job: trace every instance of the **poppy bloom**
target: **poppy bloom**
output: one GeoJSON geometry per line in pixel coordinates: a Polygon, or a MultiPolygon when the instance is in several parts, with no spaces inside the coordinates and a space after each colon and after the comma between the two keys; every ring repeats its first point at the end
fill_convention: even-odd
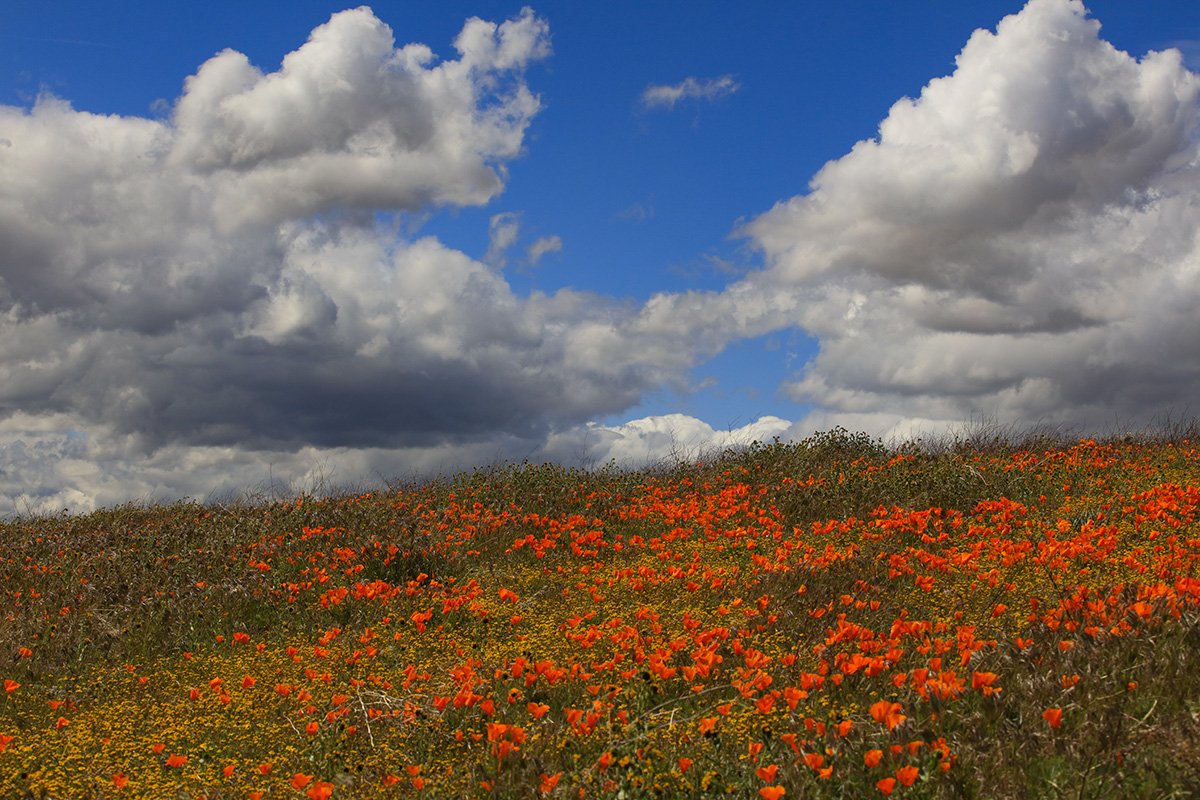
{"type": "Polygon", "coordinates": [[[877,749],[868,750],[864,757],[864,761],[867,767],[876,767],[880,762],[883,755],[882,751],[877,749]]]}
{"type": "Polygon", "coordinates": [[[890,795],[893,790],[897,779],[889,777],[881,780],[876,783],[877,788],[885,795],[890,795]]]}
{"type": "Polygon", "coordinates": [[[678,765],[681,772],[685,773],[689,770],[691,765],[694,763],[693,760],[685,757],[678,758],[678,765]]]}
{"type": "Polygon", "coordinates": [[[992,686],[998,677],[997,674],[989,672],[974,672],[972,676],[972,688],[977,691],[984,688],[987,695],[986,689],[990,688],[994,691],[1000,691],[992,686]]]}
{"type": "Polygon", "coordinates": [[[116,789],[121,789],[128,783],[128,776],[120,772],[117,772],[112,777],[112,781],[116,789]]]}
{"type": "Polygon", "coordinates": [[[902,706],[898,703],[890,703],[887,701],[880,701],[870,706],[870,712],[873,718],[878,722],[886,724],[888,729],[892,730],[901,724],[907,717],[900,713],[902,706]]]}
{"type": "Polygon", "coordinates": [[[312,800],[326,800],[333,794],[333,783],[319,781],[306,791],[306,796],[312,800]]]}
{"type": "Polygon", "coordinates": [[[14,691],[19,688],[21,684],[10,679],[6,679],[4,682],[4,685],[6,693],[10,693],[14,691]]]}
{"type": "Polygon", "coordinates": [[[765,782],[773,782],[778,769],[778,765],[772,765],[768,767],[761,767],[756,770],[756,773],[759,778],[765,782]]]}
{"type": "Polygon", "coordinates": [[[303,789],[308,783],[312,781],[313,775],[305,775],[302,773],[295,773],[291,782],[294,789],[299,790],[303,789]]]}
{"type": "Polygon", "coordinates": [[[1057,708],[1052,708],[1044,711],[1042,715],[1045,720],[1050,724],[1052,728],[1060,728],[1063,713],[1061,709],[1057,708]]]}
{"type": "Polygon", "coordinates": [[[261,775],[266,775],[270,774],[273,769],[273,763],[260,763],[257,768],[261,775]]]}
{"type": "Polygon", "coordinates": [[[786,794],[786,789],[782,786],[768,786],[760,789],[759,792],[760,796],[764,798],[764,800],[778,800],[786,794]]]}
{"type": "Polygon", "coordinates": [[[900,783],[907,787],[912,785],[915,781],[919,774],[919,769],[911,765],[897,769],[896,776],[900,783]]]}
{"type": "Polygon", "coordinates": [[[166,761],[166,766],[173,768],[178,768],[184,765],[188,760],[186,756],[182,756],[172,753],[166,761]]]}

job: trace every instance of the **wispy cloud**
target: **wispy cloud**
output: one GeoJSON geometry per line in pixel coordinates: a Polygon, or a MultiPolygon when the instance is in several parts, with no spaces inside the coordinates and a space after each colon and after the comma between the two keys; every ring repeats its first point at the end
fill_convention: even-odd
{"type": "Polygon", "coordinates": [[[533,242],[526,250],[530,265],[536,266],[540,260],[545,254],[559,252],[561,251],[563,246],[561,238],[557,235],[540,237],[533,242]]]}
{"type": "Polygon", "coordinates": [[[733,75],[726,75],[718,78],[701,80],[690,76],[677,85],[650,85],[644,90],[639,99],[642,108],[648,110],[662,108],[673,109],[677,102],[688,99],[707,100],[711,101],[738,91],[742,86],[734,80],[733,75]]]}
{"type": "Polygon", "coordinates": [[[489,244],[485,258],[485,262],[501,268],[506,265],[505,253],[516,242],[520,227],[520,214],[516,212],[503,212],[491,216],[489,222],[489,244]]]}
{"type": "Polygon", "coordinates": [[[615,218],[623,220],[632,220],[636,222],[643,222],[656,214],[651,198],[645,202],[638,201],[623,209],[616,213],[615,218]]]}

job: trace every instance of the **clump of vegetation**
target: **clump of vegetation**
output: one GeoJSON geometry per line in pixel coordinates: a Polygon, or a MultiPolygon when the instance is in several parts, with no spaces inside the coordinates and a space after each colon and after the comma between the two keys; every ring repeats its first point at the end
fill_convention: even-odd
{"type": "Polygon", "coordinates": [[[519,464],[357,494],[232,504],[135,506],[5,523],[0,573],[8,609],[0,619],[0,795],[15,797],[430,797],[648,798],[705,797],[1191,797],[1200,792],[1200,458],[1190,432],[1068,442],[1054,436],[965,438],[892,446],[838,429],[798,443],[760,443],[695,461],[633,471],[519,464]]]}

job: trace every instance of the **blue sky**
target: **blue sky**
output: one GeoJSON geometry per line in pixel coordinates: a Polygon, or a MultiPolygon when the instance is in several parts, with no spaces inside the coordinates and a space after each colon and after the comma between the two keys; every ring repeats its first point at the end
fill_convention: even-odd
{"type": "MultiPolygon", "coordinates": [[[[1080,177],[1074,216],[1120,212],[1119,201],[1088,205],[1096,192],[1188,197],[1177,173],[1195,139],[1188,73],[1200,56],[1200,8],[1192,2],[564,3],[533,4],[531,17],[505,2],[382,3],[371,7],[371,24],[389,27],[397,48],[421,42],[433,50],[427,67],[459,58],[453,43],[469,17],[500,23],[524,18],[543,48],[522,54],[521,67],[494,67],[501,94],[488,98],[489,83],[475,84],[479,108],[504,101],[503,88],[520,85],[538,100],[508,132],[518,138],[485,156],[500,182],[485,189],[472,178],[411,193],[356,186],[303,212],[283,211],[259,232],[265,238],[313,225],[362,232],[362,213],[374,214],[373,246],[407,251],[421,237],[436,237],[440,259],[456,252],[489,269],[461,267],[502,295],[515,316],[560,330],[575,323],[566,310],[584,302],[589,325],[611,325],[621,369],[580,365],[580,347],[596,339],[582,327],[566,344],[526,350],[514,361],[547,381],[516,388],[480,366],[475,353],[487,336],[459,332],[428,345],[439,361],[392,363],[385,374],[364,366],[358,387],[363,414],[382,414],[378,430],[331,418],[319,393],[296,407],[275,398],[296,390],[256,380],[291,364],[298,347],[325,381],[337,375],[344,324],[362,299],[337,288],[332,272],[302,271],[292,263],[246,280],[246,315],[210,353],[185,355],[162,331],[218,318],[192,311],[125,324],[113,316],[140,290],[120,282],[165,281],[164,296],[180,297],[176,276],[212,259],[187,287],[234,267],[215,253],[115,250],[158,272],[134,272],[112,284],[96,282],[130,267],[108,252],[95,265],[65,267],[67,254],[44,253],[44,277],[79,282],[79,298],[36,277],[18,253],[2,264],[9,293],[0,296],[28,324],[76,326],[46,334],[48,354],[129,328],[111,347],[135,354],[106,368],[122,377],[91,388],[108,409],[93,408],[64,387],[87,387],[98,371],[62,356],[64,367],[29,377],[31,387],[1,399],[11,450],[35,496],[93,502],[107,493],[196,492],[178,481],[179,464],[202,453],[227,472],[229,457],[246,469],[234,474],[247,481],[258,464],[335,452],[345,476],[479,459],[479,452],[560,457],[599,435],[635,440],[647,456],[662,445],[622,424],[680,413],[719,432],[765,417],[780,419],[774,433],[845,422],[880,433],[978,416],[1014,422],[1095,425],[1186,406],[1194,387],[1180,375],[1149,373],[1101,404],[1072,400],[1088,394],[1095,374],[1128,380],[1144,362],[1129,321],[1143,319],[1100,291],[1059,297],[1063,285],[1117,285],[1116,266],[1049,273],[1051,255],[1086,228],[1054,228],[1052,239],[1027,252],[1005,238],[1022,228],[1048,237],[1049,213],[1016,221],[956,218],[953,204],[913,216],[939,165],[912,154],[944,148],[947,162],[964,163],[952,150],[971,138],[974,122],[948,121],[949,109],[978,102],[990,74],[1002,93],[1032,78],[1023,65],[1042,57],[1061,85],[1030,89],[1040,117],[1025,119],[1018,99],[1000,97],[1002,124],[989,127],[995,114],[979,105],[979,145],[969,155],[1002,151],[1015,161],[1030,140],[1040,156],[1021,168],[1046,182],[1083,158],[1107,159],[1089,174],[1108,174],[1129,185],[1095,187],[1080,177]],[[1047,97],[1075,97],[1097,120],[1127,107],[1146,129],[1178,131],[1150,154],[1131,146],[1066,152],[1071,142],[1047,97]],[[393,436],[395,424],[366,397],[418,375],[427,395],[495,392],[497,412],[466,408],[459,417],[449,400],[409,409],[430,434],[393,436]],[[210,363],[213,383],[230,392],[206,410],[202,401],[158,395],[149,376],[210,363]],[[879,127],[903,98],[919,98],[930,83],[954,74],[959,100],[923,100],[888,136],[879,127]],[[1064,364],[1118,352],[1074,380],[1055,383],[1062,366],[1030,363],[1056,350],[1031,338],[1061,331],[1064,364]],[[880,267],[864,244],[880,227],[897,226],[888,236],[923,243],[880,267]],[[132,477],[101,489],[62,478],[64,462],[86,473],[100,463],[132,477]],[[1079,46],[1037,55],[1029,30],[1073,29],[1079,46]],[[692,315],[654,339],[648,302],[666,297],[678,316],[692,315]],[[526,390],[554,393],[562,382],[595,380],[596,388],[543,406],[523,396],[526,390]],[[1000,281],[997,271],[970,273],[974,247],[981,261],[1039,275],[1041,284],[1000,281]],[[1017,24],[956,61],[975,32],[1022,12],[1017,24]],[[646,90],[718,86],[671,104],[647,104],[646,90]],[[252,340],[264,348],[253,368],[219,359],[252,340]],[[1173,69],[1176,88],[1146,99],[1137,87],[1173,69]],[[1163,68],[1139,60],[1149,52],[1178,48],[1184,62],[1163,68]],[[294,419],[297,436],[263,433],[261,419],[294,419]],[[845,262],[816,263],[804,248],[848,249],[845,262]],[[488,238],[499,222],[515,225],[515,238],[503,250],[488,238]],[[354,222],[319,222],[344,210],[335,197],[353,196],[354,222]],[[929,364],[954,364],[971,378],[961,387],[929,364]],[[908,362],[869,355],[912,341],[908,362]],[[390,454],[360,460],[365,442],[378,435],[390,454]],[[916,330],[891,319],[901,304],[923,320],[916,330]],[[82,434],[88,446],[53,439],[65,425],[82,434]],[[589,434],[580,445],[570,432],[589,422],[610,432],[589,434]],[[263,405],[249,420],[214,411],[263,405]],[[1103,85],[1126,86],[1129,97],[1110,103],[1103,85]],[[905,182],[881,178],[878,187],[864,186],[872,167],[905,182]],[[114,415],[112,405],[134,396],[139,410],[114,415]],[[1082,342],[1099,324],[1114,326],[1110,337],[1082,342]],[[656,347],[685,354],[641,358],[630,355],[656,347]],[[1118,60],[1101,52],[1109,44],[1133,58],[1118,60]],[[549,247],[534,261],[527,248],[539,240],[549,247]],[[869,338],[881,346],[857,351],[852,340],[869,338]],[[920,264],[950,264],[922,278],[920,264]],[[273,304],[263,305],[254,293],[269,292],[273,304]]],[[[262,76],[280,71],[281,61],[342,8],[312,1],[287,5],[213,2],[185,7],[165,3],[9,3],[0,15],[0,103],[17,116],[0,118],[0,139],[16,141],[5,129],[35,119],[34,107],[52,96],[71,105],[46,125],[79,123],[83,113],[154,122],[162,137],[182,138],[185,79],[225,48],[242,53],[262,76]]],[[[1010,188],[1000,167],[994,176],[960,173],[971,202],[1058,203],[1025,187],[1010,188]]],[[[1183,280],[1190,287],[1187,254],[1148,254],[1117,237],[1137,257],[1151,259],[1164,286],[1183,280]]],[[[215,242],[233,223],[162,220],[215,242]]],[[[404,350],[409,337],[381,323],[372,331],[378,346],[404,350]]],[[[93,180],[84,169],[42,179],[29,166],[31,186],[93,180]]],[[[43,198],[61,226],[85,225],[57,196],[43,198]]],[[[216,117],[192,119],[198,134],[218,138],[227,132],[216,117]]],[[[21,223],[0,219],[0,233],[27,249],[21,223]]],[[[36,352],[0,354],[13,368],[50,357],[36,352]]],[[[422,314],[445,300],[407,297],[422,314]]],[[[640,450],[601,449],[594,456],[634,457],[640,450]]],[[[1184,330],[1158,331],[1159,341],[1186,341],[1184,330]]],[[[358,342],[356,356],[379,357],[376,345],[358,342]]],[[[134,217],[106,222],[115,239],[134,217]]],[[[447,306],[471,319],[461,292],[447,306]]],[[[31,327],[21,332],[23,342],[41,341],[31,327]]]]}

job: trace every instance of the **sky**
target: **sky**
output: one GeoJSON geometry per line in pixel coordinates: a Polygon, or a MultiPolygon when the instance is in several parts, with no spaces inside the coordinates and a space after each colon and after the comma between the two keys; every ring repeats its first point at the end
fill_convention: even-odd
{"type": "Polygon", "coordinates": [[[975,424],[1110,431],[1191,413],[1200,389],[1200,107],[1200,6],[1190,2],[1021,2],[639,3],[392,2],[354,8],[300,0],[286,7],[264,3],[0,3],[0,515],[356,485],[519,460],[631,466],[841,426],[888,439],[947,433],[975,424]]]}

